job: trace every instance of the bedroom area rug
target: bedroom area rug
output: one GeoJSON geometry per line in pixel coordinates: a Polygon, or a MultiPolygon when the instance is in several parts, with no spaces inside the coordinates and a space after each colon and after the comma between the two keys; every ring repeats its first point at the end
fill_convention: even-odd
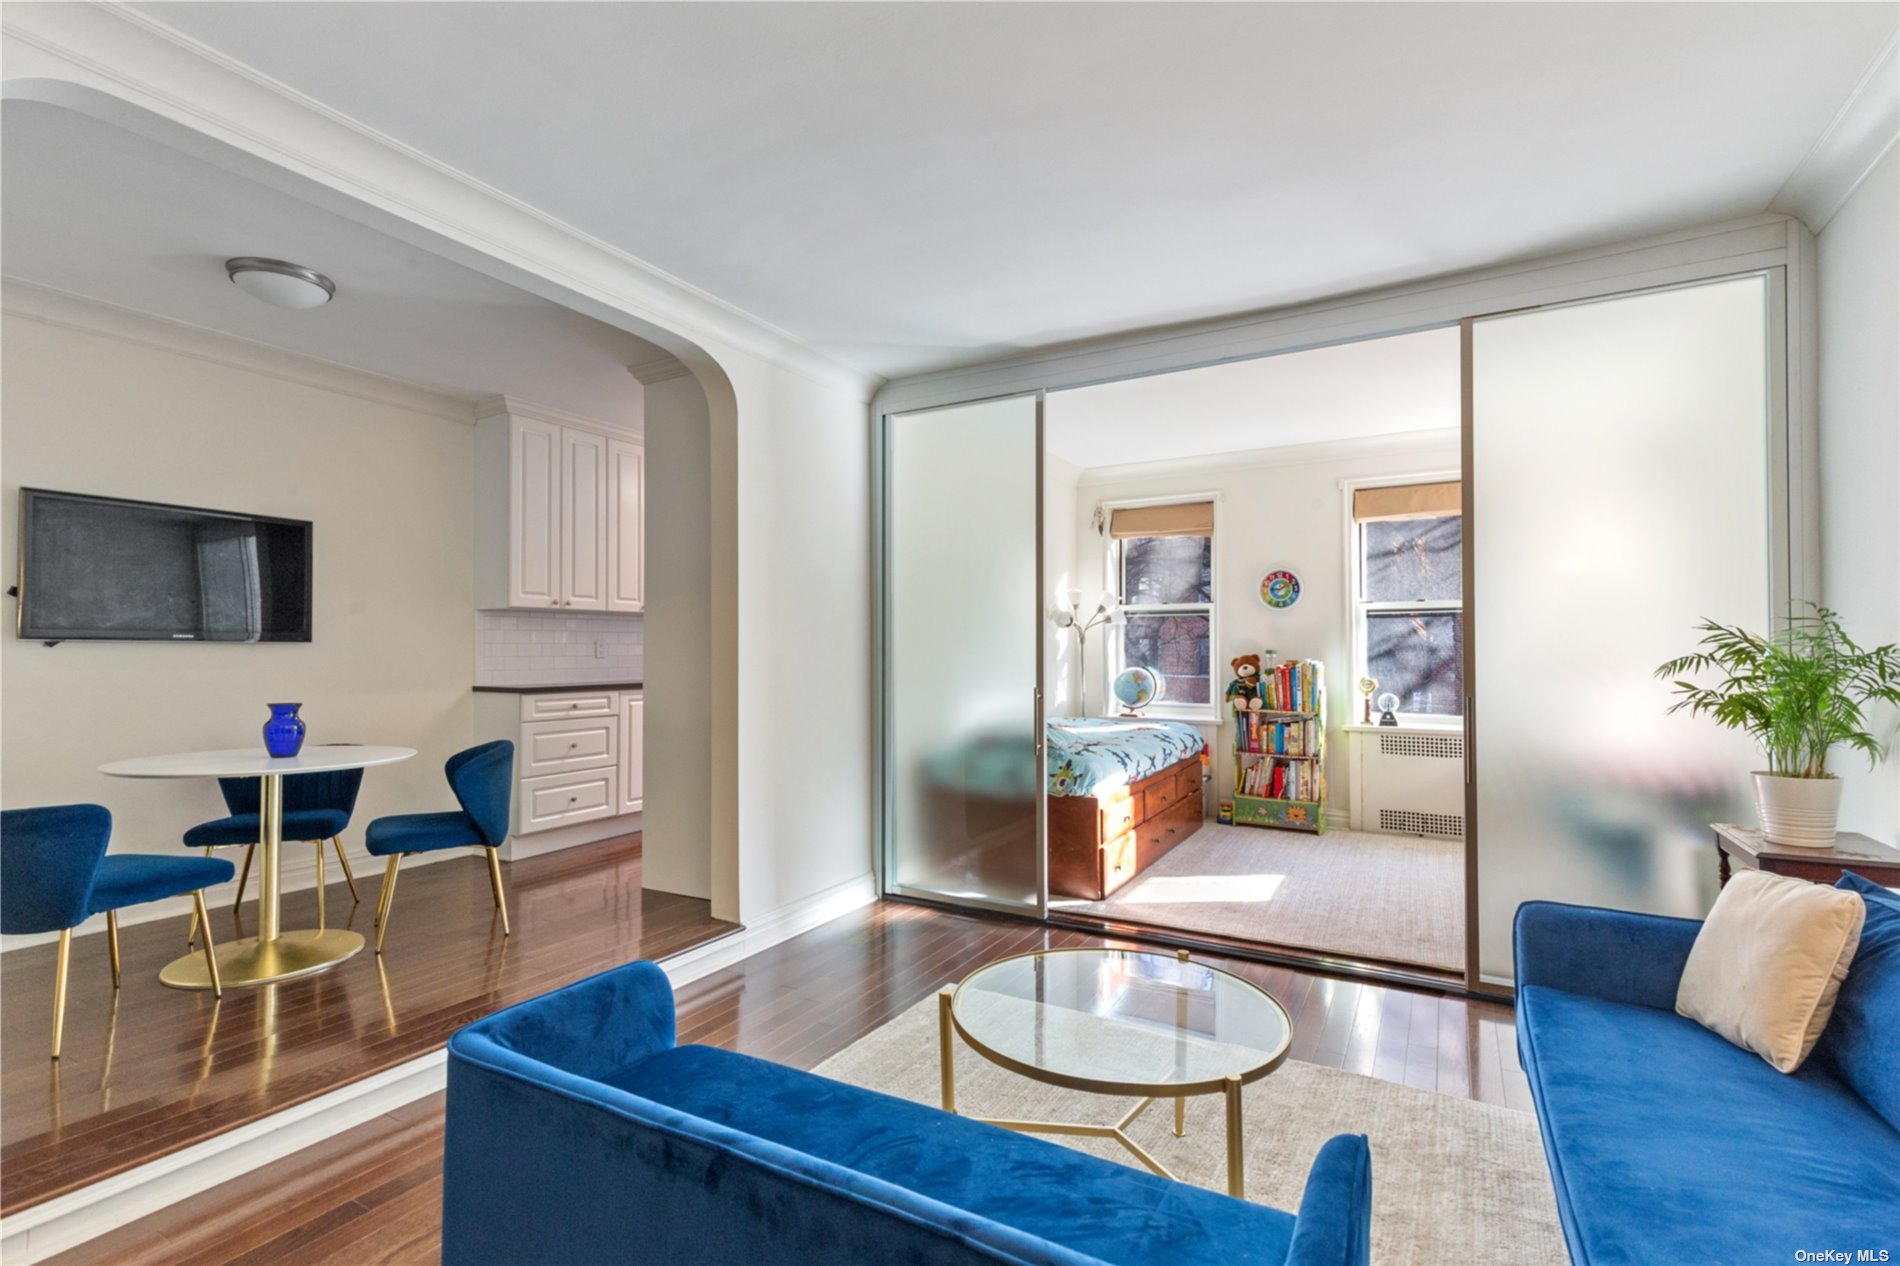
{"type": "Polygon", "coordinates": [[[1103,902],[1052,899],[1051,909],[1459,972],[1464,970],[1464,841],[1331,829],[1325,835],[1208,823],[1103,902]]]}
{"type": "MultiPolygon", "coordinates": [[[[1367,1134],[1373,1169],[1372,1260],[1375,1266],[1559,1266],[1567,1260],[1539,1136],[1531,1115],[1310,1064],[1290,1061],[1244,1091],[1246,1198],[1296,1212],[1310,1164],[1322,1143],[1337,1133],[1367,1134]]],[[[934,995],[825,1061],[815,1071],[832,1078],[933,1106],[940,1106],[937,1004],[934,995]]],[[[1044,1086],[990,1064],[958,1040],[955,1059],[959,1109],[971,1116],[1112,1123],[1137,1102],[1044,1086]]],[[[1167,1103],[1157,1103],[1130,1127],[1130,1134],[1182,1180],[1223,1192],[1226,1186],[1225,1135],[1220,1095],[1188,1100],[1185,1137],[1175,1139],[1167,1103]]],[[[1042,1137],[1121,1163],[1138,1164],[1112,1140],[1042,1137]]]]}

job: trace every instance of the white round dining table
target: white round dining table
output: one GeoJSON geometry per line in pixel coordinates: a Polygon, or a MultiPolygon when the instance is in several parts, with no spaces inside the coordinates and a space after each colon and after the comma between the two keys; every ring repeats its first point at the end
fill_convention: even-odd
{"type": "MultiPolygon", "coordinates": [[[[284,776],[365,768],[399,763],[417,755],[415,748],[338,744],[306,744],[295,757],[273,757],[262,747],[149,756],[105,763],[98,768],[108,776],[132,778],[215,778],[244,777],[260,779],[260,868],[258,934],[216,946],[220,974],[224,985],[267,984],[327,970],[363,949],[365,937],[347,930],[326,928],[285,930],[280,927],[283,789],[284,776]]],[[[209,968],[202,956],[189,953],[167,965],[159,974],[162,983],[173,988],[207,990],[213,988],[209,968]]]]}

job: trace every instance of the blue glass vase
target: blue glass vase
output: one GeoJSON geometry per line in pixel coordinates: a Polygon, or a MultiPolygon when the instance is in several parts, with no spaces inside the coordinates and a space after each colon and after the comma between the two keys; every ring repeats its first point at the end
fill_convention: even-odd
{"type": "Polygon", "coordinates": [[[263,737],[268,754],[273,757],[291,757],[297,755],[303,743],[307,726],[298,714],[302,703],[268,703],[271,715],[263,727],[263,737]]]}

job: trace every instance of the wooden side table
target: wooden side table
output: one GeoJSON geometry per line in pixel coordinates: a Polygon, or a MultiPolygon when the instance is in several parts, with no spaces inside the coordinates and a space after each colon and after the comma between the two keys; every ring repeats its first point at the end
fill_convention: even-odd
{"type": "Polygon", "coordinates": [[[1719,823],[1712,825],[1719,861],[1720,882],[1725,885],[1731,876],[1733,865],[1828,884],[1835,883],[1844,870],[1851,870],[1876,883],[1890,887],[1900,886],[1900,849],[1856,833],[1840,832],[1831,848],[1802,848],[1766,842],[1760,829],[1719,823]]]}

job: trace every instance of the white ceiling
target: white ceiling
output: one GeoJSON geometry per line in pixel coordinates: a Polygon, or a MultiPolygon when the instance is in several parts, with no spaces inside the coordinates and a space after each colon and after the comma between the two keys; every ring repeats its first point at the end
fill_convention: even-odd
{"type": "Polygon", "coordinates": [[[1050,453],[1082,469],[1431,430],[1456,430],[1460,425],[1459,331],[1447,328],[1231,363],[1048,394],[1045,409],[1045,444],[1050,453]]]}
{"type": "Polygon", "coordinates": [[[1893,3],[730,4],[354,3],[142,4],[156,19],[860,367],[893,376],[1123,329],[1274,305],[1762,211],[1834,116],[1897,22],[1893,3]]]}
{"type": "Polygon", "coordinates": [[[633,427],[641,422],[641,388],[625,368],[665,357],[656,346],[311,205],[103,122],[53,106],[14,99],[0,111],[0,142],[5,178],[0,185],[0,266],[5,276],[424,386],[467,400],[503,393],[556,409],[633,427]],[[297,312],[271,307],[239,291],[226,277],[222,261],[243,254],[287,259],[325,272],[338,285],[335,299],[319,309],[297,312]]]}

